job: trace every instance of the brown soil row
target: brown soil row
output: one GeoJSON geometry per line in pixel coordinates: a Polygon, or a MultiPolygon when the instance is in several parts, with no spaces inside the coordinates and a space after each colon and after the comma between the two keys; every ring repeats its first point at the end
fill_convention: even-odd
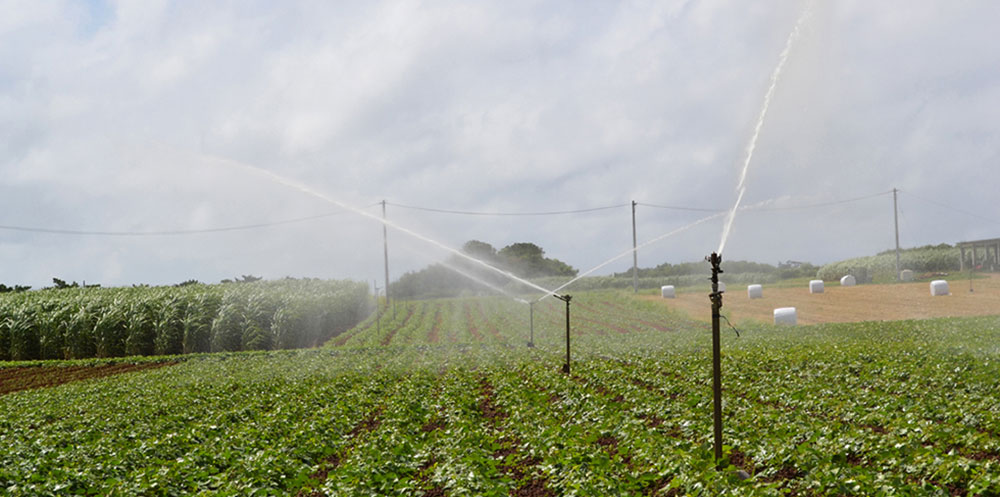
{"type": "MultiPolygon", "coordinates": [[[[327,457],[316,471],[310,475],[310,479],[316,482],[321,483],[327,479],[329,472],[337,468],[353,447],[354,440],[365,434],[373,431],[378,428],[381,423],[382,407],[377,407],[372,411],[363,419],[355,425],[349,433],[351,443],[349,443],[333,454],[327,457]]],[[[296,497],[326,497],[326,494],[318,490],[310,492],[304,490],[297,492],[296,497]]]]}
{"type": "MultiPolygon", "coordinates": [[[[498,468],[517,482],[519,486],[512,490],[510,495],[517,497],[554,497],[554,493],[547,487],[545,478],[536,475],[536,469],[542,461],[536,457],[531,457],[520,454],[518,448],[522,443],[517,437],[502,433],[499,440],[502,447],[493,452],[492,458],[498,462],[498,468]]],[[[484,376],[480,381],[480,388],[481,398],[479,406],[482,414],[486,421],[492,428],[498,429],[498,423],[509,415],[504,412],[495,404],[493,387],[484,376]]]]}
{"type": "MultiPolygon", "coordinates": [[[[846,287],[828,283],[823,294],[810,294],[808,288],[764,288],[764,297],[760,299],[749,299],[744,288],[732,284],[724,295],[723,310],[733,322],[748,320],[773,323],[773,310],[782,307],[796,307],[798,324],[812,324],[842,322],[883,321],[969,316],[1000,315],[1000,275],[991,275],[987,278],[972,280],[973,291],[969,292],[969,279],[954,278],[949,280],[951,295],[932,297],[927,282],[888,284],[871,284],[846,287]]],[[[707,289],[703,292],[680,292],[675,299],[664,299],[658,296],[641,296],[640,298],[659,302],[672,309],[681,310],[693,319],[711,321],[711,305],[707,289]]]]}
{"type": "Polygon", "coordinates": [[[176,364],[176,362],[152,362],[136,364],[113,364],[89,366],[48,366],[0,368],[0,395],[25,390],[52,387],[67,383],[89,379],[159,368],[176,364]]]}

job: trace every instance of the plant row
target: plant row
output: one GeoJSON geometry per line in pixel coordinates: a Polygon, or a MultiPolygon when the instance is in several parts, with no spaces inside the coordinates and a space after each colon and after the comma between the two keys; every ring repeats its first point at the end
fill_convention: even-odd
{"type": "Polygon", "coordinates": [[[62,359],[248,350],[284,349],[314,346],[352,327],[367,316],[372,306],[366,285],[357,282],[285,279],[279,281],[174,287],[94,288],[53,289],[0,295],[0,360],[62,359]]]}

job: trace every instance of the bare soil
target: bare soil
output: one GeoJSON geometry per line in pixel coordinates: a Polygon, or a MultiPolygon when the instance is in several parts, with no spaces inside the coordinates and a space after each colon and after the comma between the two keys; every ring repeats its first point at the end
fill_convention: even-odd
{"type": "MultiPolygon", "coordinates": [[[[723,313],[734,323],[747,320],[772,323],[774,309],[784,307],[796,307],[798,325],[842,322],[887,321],[949,317],[999,315],[1000,311],[1000,274],[972,281],[972,293],[968,280],[955,276],[948,280],[951,296],[931,296],[929,282],[887,284],[871,284],[843,287],[835,282],[826,284],[824,293],[810,295],[808,285],[798,288],[769,288],[764,284],[764,296],[760,299],[749,299],[744,286],[729,285],[723,299],[723,313]]],[[[658,296],[643,296],[642,298],[659,302],[673,309],[681,310],[695,320],[711,321],[711,305],[707,286],[704,292],[690,292],[678,293],[675,299],[665,299],[658,296]]]]}
{"type": "Polygon", "coordinates": [[[77,366],[41,366],[0,368],[0,395],[26,390],[52,387],[67,383],[89,379],[159,368],[176,364],[176,362],[152,362],[137,364],[128,364],[124,363],[116,364],[77,366]]]}

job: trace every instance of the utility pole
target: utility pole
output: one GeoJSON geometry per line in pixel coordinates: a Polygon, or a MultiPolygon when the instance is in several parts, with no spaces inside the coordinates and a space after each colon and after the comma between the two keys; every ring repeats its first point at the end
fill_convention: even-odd
{"type": "Polygon", "coordinates": [[[380,327],[379,290],[380,290],[377,285],[377,280],[373,280],[373,284],[375,296],[375,307],[377,330],[377,335],[380,335],[380,327]]]}
{"type": "MultiPolygon", "coordinates": [[[[384,221],[383,223],[384,260],[386,305],[388,309],[390,304],[389,277],[388,252],[387,237],[387,225],[384,221]]],[[[381,201],[382,207],[382,215],[383,221],[386,220],[386,200],[381,201]]],[[[393,318],[395,318],[395,307],[393,307],[393,318]]]]}
{"type": "Polygon", "coordinates": [[[899,238],[898,215],[898,211],[897,194],[898,190],[894,187],[893,192],[894,220],[895,230],[895,262],[896,282],[900,281],[900,249],[899,238]]]}
{"type": "Polygon", "coordinates": [[[633,200],[631,203],[632,207],[633,255],[633,281],[634,293],[638,292],[637,246],[636,225],[636,208],[637,202],[633,200]]]}

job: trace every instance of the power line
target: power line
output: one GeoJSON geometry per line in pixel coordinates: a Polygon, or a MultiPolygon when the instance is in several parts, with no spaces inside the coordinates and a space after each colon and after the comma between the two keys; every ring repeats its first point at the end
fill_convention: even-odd
{"type": "Polygon", "coordinates": [[[752,211],[771,211],[794,210],[821,207],[844,204],[884,196],[893,193],[891,190],[865,196],[826,202],[793,206],[779,207],[765,207],[746,209],[752,211]]]}
{"type": "Polygon", "coordinates": [[[619,204],[608,206],[560,211],[526,212],[493,212],[471,211],[454,210],[398,204],[389,202],[388,205],[407,209],[458,215],[487,216],[536,216],[559,215],[585,213],[606,210],[615,209],[630,206],[630,203],[619,204]]]}
{"type": "MultiPolygon", "coordinates": [[[[328,213],[273,222],[224,227],[186,230],[138,231],[99,231],[56,229],[6,225],[0,225],[0,230],[63,235],[84,236],[115,236],[122,237],[165,236],[188,235],[237,231],[259,229],[308,221],[346,214],[350,213],[346,211],[337,211],[339,212],[328,213]]],[[[371,207],[379,204],[373,204],[365,207],[371,207]]]]}
{"type": "Polygon", "coordinates": [[[698,208],[694,207],[673,206],[653,204],[641,202],[636,202],[637,205],[662,209],[678,210],[687,211],[710,212],[720,212],[725,209],[698,208]]]}
{"type": "MultiPolygon", "coordinates": [[[[176,236],[249,230],[265,228],[314,220],[349,213],[345,211],[329,213],[272,222],[214,228],[185,230],[136,231],[82,230],[58,229],[11,225],[0,225],[0,230],[76,236],[107,236],[130,237],[155,236],[176,236]]],[[[579,209],[555,211],[501,212],[454,210],[386,202],[386,204],[406,209],[447,214],[477,216],[542,216],[580,214],[629,207],[632,203],[626,203],[579,209]]],[[[778,211],[815,208],[842,204],[864,200],[893,193],[886,191],[860,197],[797,206],[748,208],[749,211],[778,211]]],[[[636,202],[636,205],[662,209],[718,213],[725,209],[717,209],[636,202]]],[[[955,208],[911,194],[916,198],[995,223],[996,221],[970,212],[955,208]]],[[[363,207],[368,208],[382,205],[381,201],[363,207]]]]}
{"type": "Polygon", "coordinates": [[[904,190],[899,190],[901,193],[905,193],[919,200],[945,208],[995,224],[1000,224],[1000,222],[995,219],[989,218],[973,212],[958,208],[936,201],[928,199],[904,190]]]}
{"type": "MultiPolygon", "coordinates": [[[[843,204],[854,202],[891,194],[892,190],[869,195],[832,201],[818,203],[779,207],[749,207],[744,210],[751,211],[776,211],[805,209],[843,204]]],[[[690,211],[713,212],[722,212],[726,209],[697,208],[691,207],[662,205],[638,202],[637,205],[657,208],[690,211]]]]}

